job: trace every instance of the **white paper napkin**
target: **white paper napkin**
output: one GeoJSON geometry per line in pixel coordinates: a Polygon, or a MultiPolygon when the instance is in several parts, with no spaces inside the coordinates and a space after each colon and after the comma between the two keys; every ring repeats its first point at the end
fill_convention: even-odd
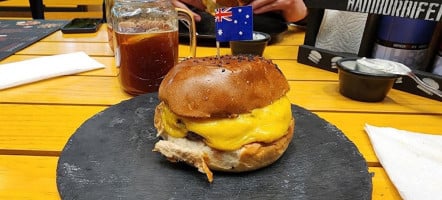
{"type": "Polygon", "coordinates": [[[399,192],[402,198],[406,200],[442,200],[442,135],[435,135],[412,132],[386,127],[378,127],[366,124],[365,129],[368,134],[377,156],[380,162],[386,171],[389,177],[399,192]]]}
{"type": "Polygon", "coordinates": [[[46,79],[59,76],[72,74],[96,69],[100,68],[104,68],[104,65],[93,59],[83,52],[77,52],[73,53],[63,54],[58,55],[41,57],[22,61],[4,64],[0,64],[0,90],[24,84],[46,79]]]}
{"type": "Polygon", "coordinates": [[[329,50],[337,52],[344,52],[349,53],[358,54],[367,19],[368,13],[361,13],[326,9],[324,13],[323,17],[316,39],[315,43],[315,47],[329,50]]]}

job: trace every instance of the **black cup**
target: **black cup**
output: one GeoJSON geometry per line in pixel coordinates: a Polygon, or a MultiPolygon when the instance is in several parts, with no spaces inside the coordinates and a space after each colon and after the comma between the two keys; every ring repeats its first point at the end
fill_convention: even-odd
{"type": "Polygon", "coordinates": [[[239,55],[243,54],[250,55],[255,55],[262,56],[265,49],[268,43],[271,38],[269,34],[261,32],[255,32],[257,31],[253,32],[254,36],[253,40],[229,41],[232,55],[239,55]]]}
{"type": "Polygon", "coordinates": [[[339,92],[343,95],[349,98],[360,101],[369,102],[378,102],[383,100],[386,96],[392,87],[395,81],[401,75],[391,74],[369,69],[360,66],[356,63],[357,58],[345,58],[337,61],[339,81],[339,92]]]}

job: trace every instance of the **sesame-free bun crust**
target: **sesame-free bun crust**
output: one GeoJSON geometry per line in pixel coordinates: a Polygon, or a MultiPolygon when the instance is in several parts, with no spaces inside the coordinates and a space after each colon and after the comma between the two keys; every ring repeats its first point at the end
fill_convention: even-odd
{"type": "Polygon", "coordinates": [[[256,56],[221,56],[219,59],[215,57],[191,58],[178,63],[165,77],[160,86],[159,91],[159,98],[176,114],[181,116],[205,118],[212,117],[224,117],[238,114],[247,113],[256,108],[260,108],[269,105],[274,101],[285,95],[289,89],[288,83],[284,76],[274,63],[262,57],[256,56]]]}
{"type": "Polygon", "coordinates": [[[232,151],[222,151],[214,149],[206,145],[203,141],[199,140],[196,141],[185,138],[177,138],[169,136],[165,131],[160,117],[164,104],[160,104],[156,109],[155,114],[155,119],[154,124],[163,140],[157,142],[153,150],[159,152],[171,161],[174,162],[182,161],[197,168],[200,172],[205,173],[209,181],[212,182],[213,178],[212,170],[230,172],[239,172],[250,171],[265,167],[273,163],[281,157],[286,150],[293,137],[295,124],[294,118],[292,118],[290,125],[284,136],[270,143],[263,143],[257,142],[244,145],[240,149],[232,151]]]}

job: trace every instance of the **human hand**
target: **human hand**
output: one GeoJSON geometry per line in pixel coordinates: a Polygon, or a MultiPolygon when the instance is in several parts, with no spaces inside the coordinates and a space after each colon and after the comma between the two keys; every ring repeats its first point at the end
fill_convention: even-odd
{"type": "Polygon", "coordinates": [[[307,16],[307,8],[303,1],[304,0],[255,0],[250,3],[250,4],[253,8],[255,14],[262,14],[267,12],[276,11],[280,11],[283,16],[287,22],[295,22],[299,21],[303,19],[307,16]]]}
{"type": "Polygon", "coordinates": [[[172,4],[176,7],[178,8],[182,8],[190,11],[194,16],[195,21],[199,22],[200,20],[201,22],[201,16],[194,12],[189,9],[188,5],[189,5],[201,10],[205,10],[206,8],[206,7],[201,0],[172,0],[172,4]]]}

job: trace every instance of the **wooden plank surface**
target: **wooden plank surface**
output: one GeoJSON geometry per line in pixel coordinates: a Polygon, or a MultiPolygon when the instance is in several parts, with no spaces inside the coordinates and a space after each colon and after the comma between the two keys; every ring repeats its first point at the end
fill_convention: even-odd
{"type": "MultiPolygon", "coordinates": [[[[56,176],[56,170],[58,158],[56,157],[32,156],[24,156],[2,155],[0,157],[0,199],[15,199],[52,200],[61,199],[59,197],[55,180],[56,176]]],[[[383,169],[378,167],[370,167],[368,171],[374,173],[373,180],[374,189],[372,195],[374,200],[385,200],[383,199],[399,200],[400,198],[396,190],[389,180],[388,177],[383,169]]]]}
{"type": "Polygon", "coordinates": [[[355,101],[343,96],[339,93],[339,83],[330,81],[291,81],[289,82],[291,89],[288,94],[288,95],[292,102],[313,111],[325,111],[344,112],[389,113],[405,113],[428,114],[442,114],[442,104],[440,101],[432,100],[419,96],[410,94],[399,90],[393,89],[389,92],[386,98],[381,102],[365,102],[355,101]]]}
{"type": "MultiPolygon", "coordinates": [[[[338,88],[338,82],[334,81],[289,81],[291,89],[288,94],[292,102],[313,111],[358,112],[401,113],[442,114],[442,103],[438,101],[432,100],[393,89],[384,101],[376,103],[369,103],[350,100],[340,94],[338,88]]],[[[0,103],[29,103],[52,104],[105,105],[112,105],[119,102],[124,99],[132,97],[124,92],[120,89],[119,81],[116,77],[86,76],[64,76],[17,87],[3,90],[0,99],[0,103]]]]}
{"type": "MultiPolygon", "coordinates": [[[[338,77],[336,73],[328,72],[330,71],[321,70],[305,65],[297,63],[297,60],[273,60],[274,63],[277,64],[288,80],[312,80],[333,81],[337,81],[338,77]]],[[[105,57],[101,56],[90,56],[94,59],[106,66],[104,69],[100,69],[82,73],[76,74],[75,75],[108,76],[117,76],[118,72],[118,68],[115,67],[115,60],[113,56],[109,56],[105,57]]],[[[42,57],[37,55],[13,55],[1,61],[0,60],[0,64],[15,62],[35,58],[42,57]]]]}
{"type": "MultiPolygon", "coordinates": [[[[100,42],[92,43],[66,42],[64,43],[52,42],[40,42],[32,45],[19,52],[16,53],[16,55],[50,55],[80,51],[84,51],[91,56],[113,56],[113,52],[107,43],[100,42]]],[[[269,59],[291,59],[297,55],[298,50],[297,46],[268,46],[265,50],[263,56],[269,59]]],[[[217,53],[216,49],[209,47],[198,47],[196,52],[198,57],[215,56],[217,53]]],[[[179,50],[179,57],[188,57],[189,53],[188,46],[186,45],[180,45],[179,50]]],[[[220,49],[220,55],[232,54],[231,53],[230,49],[225,47],[220,49]]]]}
{"type": "Polygon", "coordinates": [[[7,0],[5,1],[0,1],[0,7],[29,7],[29,0],[7,0]]]}
{"type": "Polygon", "coordinates": [[[68,42],[64,43],[54,42],[39,42],[34,44],[33,44],[26,48],[16,53],[16,55],[51,55],[67,53],[82,51],[86,52],[89,56],[113,56],[113,52],[107,43],[100,42],[92,43],[88,43],[68,42]]]}
{"type": "MultiPolygon", "coordinates": [[[[69,20],[75,18],[102,18],[103,15],[102,10],[102,5],[103,1],[99,0],[71,0],[67,1],[61,0],[42,0],[45,7],[45,11],[44,15],[45,19],[64,19],[69,20]],[[79,6],[86,7],[84,8],[79,9],[78,10],[79,6]]],[[[0,6],[4,11],[0,12],[0,17],[4,18],[11,17],[15,17],[25,19],[25,18],[32,19],[29,2],[29,0],[5,0],[0,2],[0,6]]]]}
{"type": "MultiPolygon", "coordinates": [[[[62,0],[43,0],[43,4],[47,6],[51,6],[76,5],[102,5],[103,0],[68,0],[70,1],[62,0]]],[[[7,7],[28,7],[29,5],[29,0],[6,0],[0,2],[0,6],[7,7]]]]}
{"type": "Polygon", "coordinates": [[[372,196],[372,200],[398,200],[402,199],[394,185],[392,184],[387,174],[383,168],[379,167],[369,167],[369,172],[373,173],[373,177],[372,181],[373,187],[372,196]]]}
{"type": "Polygon", "coordinates": [[[0,109],[4,114],[0,115],[0,154],[41,155],[45,153],[49,153],[53,155],[58,155],[61,151],[69,138],[81,124],[94,115],[108,107],[106,106],[80,106],[52,105],[7,104],[0,104],[0,109]]]}
{"type": "Polygon", "coordinates": [[[23,156],[16,156],[0,155],[0,199],[8,200],[13,199],[21,199],[44,200],[60,199],[57,189],[55,178],[56,178],[56,169],[58,157],[23,156]]]}
{"type": "Polygon", "coordinates": [[[43,0],[43,3],[46,5],[102,5],[103,1],[101,0],[68,0],[70,1],[62,0],[43,0]]]}
{"type": "MultiPolygon", "coordinates": [[[[90,33],[68,34],[64,34],[61,32],[57,32],[41,40],[43,41],[62,42],[70,41],[81,42],[107,42],[107,32],[105,31],[107,28],[106,24],[103,24],[98,32],[94,33],[90,33]]],[[[298,46],[303,44],[304,40],[304,29],[296,28],[291,28],[286,32],[281,35],[285,38],[278,42],[268,45],[271,46],[298,46]]]]}
{"type": "Polygon", "coordinates": [[[97,105],[112,105],[118,103],[122,100],[130,98],[131,96],[121,91],[118,79],[114,77],[94,77],[66,76],[42,81],[35,83],[8,89],[2,91],[2,95],[0,97],[0,103],[4,102],[23,103],[54,104],[66,104],[97,105]]]}
{"type": "MultiPolygon", "coordinates": [[[[107,42],[107,34],[106,30],[107,26],[103,24],[97,33],[71,34],[64,34],[59,31],[41,40],[41,42],[34,44],[23,50],[17,53],[17,55],[51,55],[63,53],[67,53],[77,51],[84,51],[91,56],[113,56],[113,53],[107,42]]],[[[286,32],[287,39],[280,42],[267,46],[264,52],[263,56],[269,59],[295,59],[298,52],[298,46],[303,43],[303,32],[297,30],[286,32]]],[[[217,52],[213,47],[197,46],[197,57],[211,56],[215,56],[217,52]]],[[[189,48],[186,44],[182,44],[179,48],[180,57],[185,57],[189,56],[189,48]]],[[[223,47],[219,50],[221,55],[231,54],[229,47],[223,47]]]]}
{"type": "Polygon", "coordinates": [[[83,12],[45,12],[45,19],[51,19],[70,20],[76,18],[102,18],[103,15],[101,11],[85,11],[83,12]]]}
{"type": "MultiPolygon", "coordinates": [[[[94,70],[76,74],[74,75],[78,76],[111,76],[116,77],[118,73],[118,69],[115,66],[115,61],[114,57],[103,57],[100,56],[96,57],[91,57],[105,66],[105,68],[101,69],[94,70]]],[[[42,57],[43,56],[33,55],[13,55],[9,57],[8,57],[0,62],[0,64],[4,64],[8,63],[21,61],[36,58],[42,57]]]]}
{"type": "Polygon", "coordinates": [[[106,31],[107,27],[104,23],[103,25],[101,25],[98,31],[94,33],[87,33],[69,34],[65,34],[60,31],[55,32],[52,34],[42,39],[41,41],[48,42],[98,42],[107,43],[108,39],[108,36],[106,31]]]}
{"type": "MultiPolygon", "coordinates": [[[[50,152],[56,156],[63,148],[67,140],[83,122],[109,106],[88,106],[54,105],[6,104],[0,104],[0,109],[4,115],[0,115],[0,153],[15,154],[25,154],[40,155],[44,152],[50,152]]],[[[363,128],[366,123],[377,126],[388,126],[410,131],[422,132],[432,134],[442,134],[442,115],[400,114],[384,114],[380,118],[378,113],[365,113],[343,112],[337,113],[324,111],[314,112],[341,130],[356,146],[370,165],[371,166],[380,166],[379,161],[375,155],[368,137],[363,128]]]]}
{"type": "Polygon", "coordinates": [[[380,166],[379,161],[375,154],[368,136],[364,129],[365,124],[383,127],[391,127],[404,130],[431,134],[442,135],[442,115],[436,115],[428,114],[430,115],[414,114],[393,114],[385,113],[381,115],[378,113],[374,113],[332,112],[321,111],[315,113],[327,121],[334,125],[344,133],[348,139],[354,143],[366,160],[369,166],[380,166]]]}

